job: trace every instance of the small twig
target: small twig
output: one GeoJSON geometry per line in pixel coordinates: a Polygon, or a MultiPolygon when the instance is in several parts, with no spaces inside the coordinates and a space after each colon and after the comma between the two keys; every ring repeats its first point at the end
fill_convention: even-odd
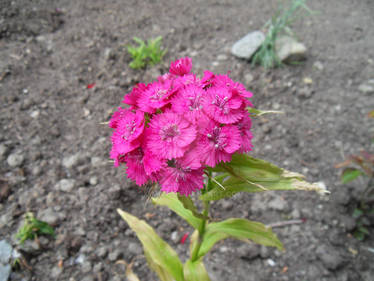
{"type": "Polygon", "coordinates": [[[296,220],[292,220],[279,222],[268,224],[267,227],[275,228],[276,227],[280,227],[296,224],[300,224],[305,223],[306,219],[294,219],[296,220]]]}

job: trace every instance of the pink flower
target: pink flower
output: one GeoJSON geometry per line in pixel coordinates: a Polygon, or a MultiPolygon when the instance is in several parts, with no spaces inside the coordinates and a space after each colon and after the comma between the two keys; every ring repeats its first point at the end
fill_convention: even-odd
{"type": "Polygon", "coordinates": [[[200,154],[200,158],[203,164],[205,164],[208,166],[213,167],[221,161],[226,162],[230,161],[233,153],[240,149],[241,143],[241,138],[239,129],[233,125],[227,125],[222,127],[218,124],[212,121],[203,128],[202,127],[197,146],[198,148],[197,150],[200,154]]]}
{"type": "Polygon", "coordinates": [[[149,123],[149,127],[146,131],[147,146],[152,153],[159,156],[161,158],[169,159],[181,157],[188,148],[188,146],[196,139],[196,130],[192,124],[180,115],[170,112],[159,114],[160,115],[155,115],[149,123]]]}
{"type": "Polygon", "coordinates": [[[202,98],[205,94],[205,91],[200,87],[196,85],[192,84],[185,87],[185,88],[181,89],[173,100],[172,105],[172,110],[177,113],[182,113],[190,122],[195,123],[200,119],[203,112],[202,98]]]}
{"type": "Polygon", "coordinates": [[[171,96],[174,92],[172,85],[172,80],[167,80],[163,83],[156,81],[151,84],[149,84],[147,88],[137,100],[137,104],[142,111],[149,113],[155,113],[157,109],[160,109],[169,103],[171,96]]]}
{"type": "Polygon", "coordinates": [[[204,71],[204,75],[201,80],[201,83],[204,89],[206,89],[212,86],[214,81],[215,75],[213,72],[206,70],[204,71]]]}
{"type": "Polygon", "coordinates": [[[146,85],[142,83],[138,83],[132,90],[130,93],[125,95],[122,102],[126,104],[131,105],[131,109],[136,109],[137,107],[137,102],[139,98],[142,94],[147,88],[147,86],[146,85]]]}
{"type": "Polygon", "coordinates": [[[135,149],[140,146],[140,139],[139,139],[143,132],[144,128],[144,112],[138,111],[135,113],[129,110],[127,110],[121,114],[123,114],[121,119],[117,121],[117,126],[115,130],[112,135],[113,150],[119,154],[124,154],[129,152],[135,149]]]}
{"type": "Polygon", "coordinates": [[[125,158],[127,168],[126,172],[128,177],[136,182],[136,184],[140,186],[146,183],[149,179],[145,171],[143,162],[144,154],[143,150],[139,147],[126,155],[125,158]]]}
{"type": "Polygon", "coordinates": [[[204,112],[211,118],[220,123],[227,124],[234,123],[238,121],[242,118],[244,113],[242,108],[241,108],[243,100],[238,96],[233,95],[228,89],[224,88],[210,87],[212,88],[207,89],[206,94],[203,100],[203,104],[204,112]]]}
{"type": "Polygon", "coordinates": [[[191,58],[187,57],[185,57],[177,60],[171,63],[169,71],[170,73],[178,76],[182,76],[186,74],[190,73],[190,72],[192,68],[192,62],[191,58]]]}
{"type": "Polygon", "coordinates": [[[128,110],[120,107],[118,107],[117,111],[113,113],[113,114],[109,122],[108,126],[114,129],[117,128],[118,121],[122,119],[124,117],[128,110]]]}
{"type": "Polygon", "coordinates": [[[189,161],[182,158],[178,159],[168,160],[168,166],[160,171],[160,180],[161,190],[165,192],[177,192],[183,195],[187,196],[193,192],[202,188],[204,183],[204,172],[203,168],[194,169],[189,166],[189,161]]]}
{"type": "Polygon", "coordinates": [[[253,137],[251,131],[250,131],[252,123],[250,118],[246,113],[243,117],[243,119],[236,125],[238,128],[240,132],[241,140],[241,146],[238,152],[239,153],[243,153],[251,151],[253,146],[252,145],[251,141],[253,137]]]}
{"type": "Polygon", "coordinates": [[[253,94],[245,89],[244,85],[238,82],[233,81],[228,75],[216,75],[214,81],[214,85],[218,87],[224,87],[230,90],[233,94],[237,94],[244,98],[249,98],[253,96],[253,94]]]}

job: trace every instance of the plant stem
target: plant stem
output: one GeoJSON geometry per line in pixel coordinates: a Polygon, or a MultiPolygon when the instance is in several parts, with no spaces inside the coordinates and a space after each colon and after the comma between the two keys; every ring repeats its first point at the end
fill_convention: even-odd
{"type": "MultiPolygon", "coordinates": [[[[198,240],[196,246],[195,246],[191,255],[191,261],[193,262],[197,260],[198,258],[198,254],[204,237],[206,226],[208,219],[210,203],[209,201],[204,201],[204,207],[203,214],[204,218],[202,221],[200,226],[198,230],[198,240]]],[[[209,188],[209,183],[208,186],[209,188]]]]}

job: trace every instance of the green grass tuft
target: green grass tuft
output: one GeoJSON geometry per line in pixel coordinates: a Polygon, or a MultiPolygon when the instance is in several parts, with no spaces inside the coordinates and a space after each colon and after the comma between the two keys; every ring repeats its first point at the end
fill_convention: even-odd
{"type": "Polygon", "coordinates": [[[146,67],[148,64],[153,65],[160,63],[164,55],[166,54],[167,50],[161,49],[162,39],[161,35],[157,38],[148,40],[147,45],[144,41],[137,37],[132,38],[138,45],[137,47],[129,45],[127,48],[128,52],[130,53],[133,60],[129,66],[134,69],[138,69],[146,67]]]}
{"type": "Polygon", "coordinates": [[[281,66],[282,63],[276,54],[275,47],[275,43],[277,38],[279,34],[283,33],[292,34],[290,27],[291,23],[299,17],[297,16],[302,16],[304,14],[300,11],[305,10],[310,14],[314,13],[305,5],[306,0],[292,0],[292,3],[286,8],[279,7],[275,15],[265,24],[265,28],[267,31],[265,39],[260,48],[256,53],[252,59],[252,63],[253,65],[257,64],[261,65],[266,69],[281,66]]]}
{"type": "Polygon", "coordinates": [[[22,227],[21,227],[16,235],[16,238],[19,239],[21,244],[23,244],[26,240],[31,239],[31,240],[37,238],[38,235],[50,235],[54,237],[55,237],[55,233],[53,228],[47,223],[36,219],[32,213],[28,212],[25,217],[25,221],[22,227]]]}

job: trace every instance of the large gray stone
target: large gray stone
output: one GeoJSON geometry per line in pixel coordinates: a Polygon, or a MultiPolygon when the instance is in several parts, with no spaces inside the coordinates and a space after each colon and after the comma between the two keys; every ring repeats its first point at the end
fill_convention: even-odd
{"type": "Polygon", "coordinates": [[[279,36],[276,41],[275,47],[276,53],[276,54],[281,61],[285,63],[289,63],[301,61],[306,59],[306,55],[307,49],[305,45],[299,42],[294,38],[289,36],[279,36]]]}
{"type": "Polygon", "coordinates": [[[253,55],[258,49],[264,41],[265,40],[265,36],[263,32],[259,31],[256,31],[249,33],[234,44],[231,49],[231,53],[235,56],[239,58],[248,59],[250,59],[253,55]]]}
{"type": "Polygon", "coordinates": [[[11,271],[11,266],[9,264],[5,265],[0,264],[0,281],[7,281],[10,275],[11,271]]]}
{"type": "Polygon", "coordinates": [[[1,240],[0,243],[0,263],[6,264],[7,263],[8,263],[12,253],[12,247],[9,243],[4,240],[1,240]]]}

